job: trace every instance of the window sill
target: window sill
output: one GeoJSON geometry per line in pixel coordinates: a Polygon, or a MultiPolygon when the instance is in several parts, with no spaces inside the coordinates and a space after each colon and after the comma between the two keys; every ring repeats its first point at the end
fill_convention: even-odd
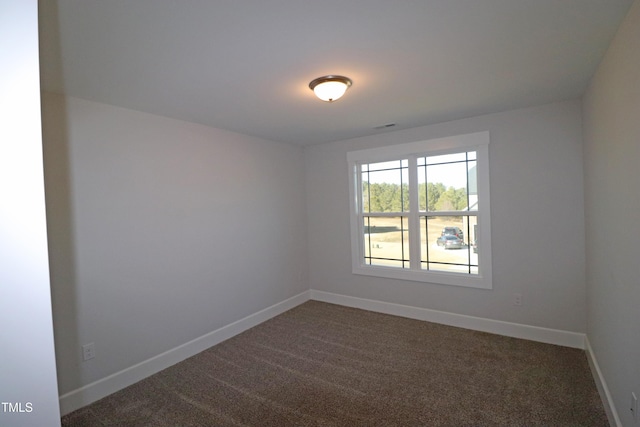
{"type": "Polygon", "coordinates": [[[471,276],[467,274],[447,272],[420,271],[380,266],[357,266],[352,269],[353,274],[370,276],[410,281],[438,284],[467,287],[481,289],[492,289],[492,282],[491,277],[481,276],[482,275],[471,276]]]}

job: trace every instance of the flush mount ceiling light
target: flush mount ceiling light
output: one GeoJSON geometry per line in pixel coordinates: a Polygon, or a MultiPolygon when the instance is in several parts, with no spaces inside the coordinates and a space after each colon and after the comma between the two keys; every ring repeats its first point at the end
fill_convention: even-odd
{"type": "Polygon", "coordinates": [[[331,75],[320,77],[315,79],[309,83],[309,87],[313,90],[316,96],[323,101],[332,102],[343,96],[347,89],[352,85],[352,80],[343,76],[331,75]]]}

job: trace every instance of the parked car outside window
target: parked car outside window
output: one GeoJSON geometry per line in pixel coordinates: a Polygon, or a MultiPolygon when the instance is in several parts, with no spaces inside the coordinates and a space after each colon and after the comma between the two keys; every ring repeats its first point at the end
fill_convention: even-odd
{"type": "Polygon", "coordinates": [[[458,227],[448,226],[450,227],[444,227],[441,235],[443,236],[448,235],[452,235],[458,237],[460,240],[464,241],[464,234],[462,230],[458,227]]]}
{"type": "Polygon", "coordinates": [[[438,246],[442,246],[446,249],[460,249],[464,247],[464,243],[461,239],[454,235],[443,235],[438,238],[436,242],[438,246]]]}

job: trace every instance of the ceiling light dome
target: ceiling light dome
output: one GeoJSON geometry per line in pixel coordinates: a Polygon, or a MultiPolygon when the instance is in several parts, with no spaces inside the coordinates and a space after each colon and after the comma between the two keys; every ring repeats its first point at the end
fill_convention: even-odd
{"type": "Polygon", "coordinates": [[[316,96],[320,99],[327,102],[333,102],[343,96],[347,89],[351,86],[352,82],[349,78],[343,76],[331,75],[320,77],[315,79],[309,83],[309,87],[313,90],[316,96]]]}

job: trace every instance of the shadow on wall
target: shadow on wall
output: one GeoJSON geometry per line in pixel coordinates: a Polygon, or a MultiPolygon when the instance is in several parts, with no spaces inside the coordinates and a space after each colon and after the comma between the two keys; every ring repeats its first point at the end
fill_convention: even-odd
{"type": "Polygon", "coordinates": [[[70,173],[66,103],[61,95],[43,94],[42,105],[43,148],[48,241],[56,360],[58,379],[58,388],[60,395],[70,390],[65,389],[65,384],[77,384],[82,382],[79,376],[80,351],[79,332],[77,328],[78,309],[73,221],[72,193],[70,173]]]}
{"type": "MultiPolygon", "coordinates": [[[[81,371],[78,367],[81,362],[80,341],[77,321],[79,304],[78,300],[72,195],[67,105],[64,96],[50,93],[42,93],[41,99],[44,170],[50,276],[58,385],[58,395],[71,391],[73,384],[82,384],[81,371]]],[[[57,2],[53,1],[39,6],[39,21],[41,38],[43,33],[43,26],[47,26],[47,34],[59,35],[57,2]]],[[[44,55],[60,55],[59,37],[54,37],[45,41],[41,39],[41,64],[44,55]]],[[[61,69],[46,70],[50,74],[44,76],[41,68],[41,81],[51,78],[57,78],[63,74],[61,69]]],[[[60,67],[60,60],[46,62],[60,67]]]]}

